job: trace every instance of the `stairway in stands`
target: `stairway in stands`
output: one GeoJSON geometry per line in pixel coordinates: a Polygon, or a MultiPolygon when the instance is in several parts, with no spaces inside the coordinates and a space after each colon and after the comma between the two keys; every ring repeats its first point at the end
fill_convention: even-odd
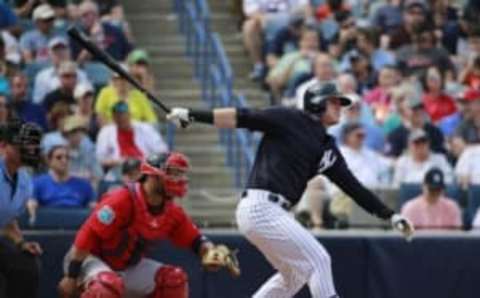
{"type": "MultiPolygon", "coordinates": [[[[201,100],[199,86],[193,79],[193,67],[185,55],[185,40],[178,30],[178,21],[172,13],[171,0],[125,0],[123,2],[128,20],[136,40],[137,47],[145,48],[151,54],[156,81],[156,88],[155,93],[170,106],[203,107],[205,103],[201,100]]],[[[224,151],[219,143],[217,130],[209,126],[200,124],[195,124],[184,130],[177,129],[175,141],[175,149],[188,155],[191,161],[192,167],[190,178],[190,191],[188,197],[180,202],[199,225],[214,226],[232,224],[234,220],[233,214],[236,201],[232,175],[233,171],[225,165],[224,151]]]]}

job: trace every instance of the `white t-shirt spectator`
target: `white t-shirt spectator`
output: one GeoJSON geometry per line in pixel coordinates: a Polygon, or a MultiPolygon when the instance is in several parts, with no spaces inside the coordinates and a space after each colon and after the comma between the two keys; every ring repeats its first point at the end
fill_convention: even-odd
{"type": "Polygon", "coordinates": [[[348,166],[357,179],[368,188],[377,188],[388,183],[388,177],[389,169],[391,165],[391,161],[379,154],[365,147],[359,151],[353,150],[346,146],[340,146],[340,150],[345,159],[348,166]]]}
{"type": "MultiPolygon", "coordinates": [[[[33,96],[32,98],[34,103],[41,104],[45,96],[49,93],[56,89],[60,86],[60,80],[54,66],[52,66],[42,70],[36,75],[33,90],[33,96]]],[[[83,70],[77,69],[77,80],[79,84],[91,84],[86,74],[83,70]]]]}
{"type": "Polygon", "coordinates": [[[310,2],[307,0],[243,0],[243,10],[246,15],[249,16],[256,13],[266,13],[285,12],[289,12],[293,10],[297,9],[308,4],[310,2]]]}
{"type": "Polygon", "coordinates": [[[5,44],[5,56],[6,60],[14,64],[18,64],[20,63],[22,58],[21,56],[20,47],[18,42],[16,38],[13,36],[7,31],[1,31],[1,39],[2,37],[5,44]]]}
{"type": "Polygon", "coordinates": [[[459,179],[461,177],[469,180],[467,180],[471,184],[480,184],[480,145],[475,145],[473,146],[469,146],[463,151],[458,160],[455,169],[455,173],[459,179]]]}
{"type": "MultiPolygon", "coordinates": [[[[148,123],[132,122],[133,134],[134,142],[145,158],[152,154],[166,152],[168,149],[160,134],[148,123]]],[[[120,160],[122,159],[120,146],[118,140],[118,130],[116,124],[110,124],[103,127],[100,131],[97,137],[96,152],[96,156],[99,162],[101,163],[106,160],[120,160]]]]}
{"type": "Polygon", "coordinates": [[[432,168],[435,167],[439,168],[443,173],[445,178],[445,183],[450,185],[453,181],[453,170],[444,155],[441,154],[431,153],[427,160],[421,163],[414,161],[411,155],[407,154],[403,155],[397,161],[394,170],[393,186],[398,187],[404,183],[418,184],[422,184],[424,180],[424,177],[427,171],[432,168]]]}

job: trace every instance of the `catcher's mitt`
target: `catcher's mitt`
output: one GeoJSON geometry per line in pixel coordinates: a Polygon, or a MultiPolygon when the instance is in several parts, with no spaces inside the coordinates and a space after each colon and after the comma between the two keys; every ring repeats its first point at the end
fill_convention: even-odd
{"type": "Polygon", "coordinates": [[[238,260],[236,255],[238,251],[231,251],[227,246],[223,245],[216,245],[210,249],[203,255],[202,260],[202,265],[207,268],[219,268],[223,267],[227,268],[230,273],[233,277],[237,277],[241,274],[238,260]]]}

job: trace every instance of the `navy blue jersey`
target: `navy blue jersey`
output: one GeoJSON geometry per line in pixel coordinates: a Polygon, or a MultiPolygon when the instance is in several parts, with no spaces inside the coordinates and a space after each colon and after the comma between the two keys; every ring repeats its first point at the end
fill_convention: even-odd
{"type": "Polygon", "coordinates": [[[310,179],[319,174],[323,174],[336,184],[348,195],[369,212],[377,215],[382,218],[389,218],[393,212],[378,200],[376,196],[360,184],[349,169],[337,146],[333,137],[327,134],[324,126],[310,115],[302,111],[294,109],[281,107],[273,107],[261,110],[241,109],[237,110],[237,127],[265,133],[264,134],[259,146],[253,167],[247,184],[247,188],[263,189],[280,194],[287,198],[293,206],[299,201],[310,179]]]}

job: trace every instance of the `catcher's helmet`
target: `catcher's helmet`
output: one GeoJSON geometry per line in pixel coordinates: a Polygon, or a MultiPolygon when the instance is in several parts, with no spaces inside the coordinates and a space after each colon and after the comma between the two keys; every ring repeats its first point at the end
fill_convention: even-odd
{"type": "Polygon", "coordinates": [[[165,192],[168,196],[175,197],[184,197],[188,189],[188,180],[184,174],[189,170],[189,162],[186,156],[177,152],[168,152],[170,153],[155,154],[149,157],[144,161],[142,163],[140,169],[141,173],[145,175],[150,175],[161,176],[163,179],[165,192]],[[176,175],[171,173],[172,170],[180,171],[181,175],[176,175]]]}
{"type": "Polygon", "coordinates": [[[21,120],[15,119],[0,127],[0,140],[13,145],[18,146],[20,153],[22,163],[29,166],[36,166],[40,160],[40,144],[42,136],[42,129],[36,124],[29,122],[22,122],[21,120]]]}
{"type": "Polygon", "coordinates": [[[307,89],[304,95],[303,102],[303,109],[308,112],[315,114],[321,114],[325,112],[327,99],[332,98],[337,98],[341,100],[342,106],[347,106],[351,105],[352,101],[350,98],[340,93],[337,88],[335,84],[331,83],[326,83],[324,84],[316,84],[307,89]]]}

